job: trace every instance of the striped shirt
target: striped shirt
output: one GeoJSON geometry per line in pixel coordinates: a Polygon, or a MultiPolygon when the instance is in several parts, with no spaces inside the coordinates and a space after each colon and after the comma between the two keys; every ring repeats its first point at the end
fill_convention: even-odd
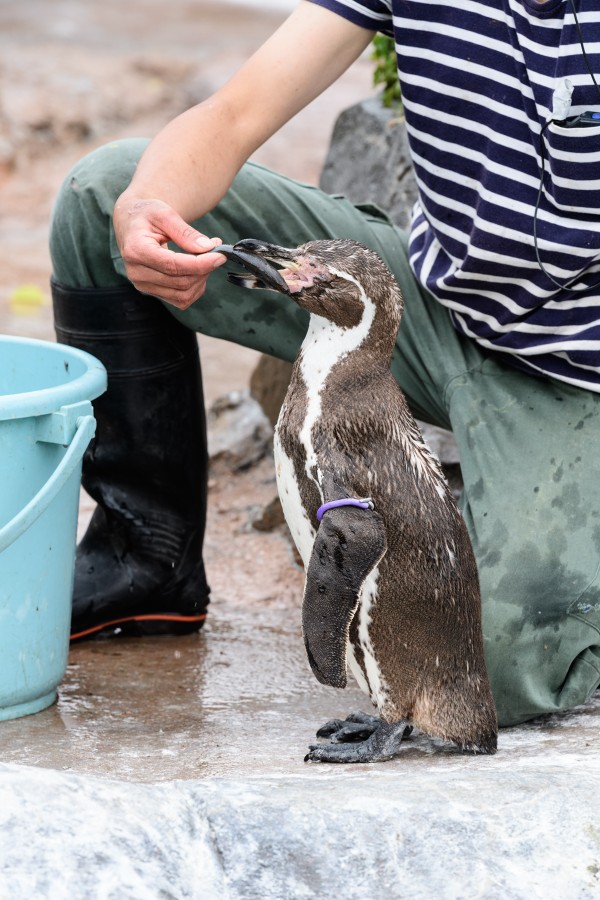
{"type": "MultiPolygon", "coordinates": [[[[567,127],[556,122],[589,111],[600,111],[600,94],[586,66],[570,0],[402,0],[312,0],[360,26],[394,36],[407,126],[419,195],[411,221],[410,258],[416,277],[450,312],[455,327],[487,349],[507,355],[506,359],[537,373],[600,392],[600,127],[567,127]]],[[[600,0],[576,0],[585,51],[593,71],[600,71],[600,0]]]]}

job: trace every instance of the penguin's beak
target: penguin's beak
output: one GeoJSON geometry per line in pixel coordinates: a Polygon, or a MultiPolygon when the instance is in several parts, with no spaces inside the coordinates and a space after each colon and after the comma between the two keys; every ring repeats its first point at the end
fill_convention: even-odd
{"type": "Polygon", "coordinates": [[[242,274],[236,273],[228,273],[228,279],[231,283],[248,288],[260,288],[275,291],[289,295],[291,291],[276,266],[284,266],[288,270],[293,270],[298,267],[294,257],[295,251],[251,239],[246,239],[238,242],[234,245],[221,245],[216,247],[211,251],[223,254],[230,260],[243,266],[246,272],[242,274]]]}

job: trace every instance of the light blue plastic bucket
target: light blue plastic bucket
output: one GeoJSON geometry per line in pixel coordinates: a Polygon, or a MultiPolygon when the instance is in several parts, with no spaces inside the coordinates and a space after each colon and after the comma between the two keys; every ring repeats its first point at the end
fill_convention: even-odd
{"type": "Polygon", "coordinates": [[[57,688],[64,675],[67,662],[82,457],[94,433],[96,425],[90,401],[106,389],[106,371],[98,359],[68,346],[35,340],[0,336],[0,721],[43,710],[55,700],[57,688]]]}

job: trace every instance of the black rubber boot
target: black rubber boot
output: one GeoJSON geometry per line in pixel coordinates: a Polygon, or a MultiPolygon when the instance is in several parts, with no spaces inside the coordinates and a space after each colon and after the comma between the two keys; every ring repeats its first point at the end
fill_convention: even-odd
{"type": "Polygon", "coordinates": [[[72,641],[111,631],[129,634],[182,634],[198,630],[205,620],[209,591],[201,558],[206,514],[207,472],[206,428],[200,367],[196,335],[177,322],[157,299],[140,294],[131,286],[109,289],[71,289],[52,283],[57,340],[87,351],[101,360],[108,370],[108,391],[93,403],[98,431],[83,461],[83,485],[98,505],[77,552],[71,634],[72,641]]]}

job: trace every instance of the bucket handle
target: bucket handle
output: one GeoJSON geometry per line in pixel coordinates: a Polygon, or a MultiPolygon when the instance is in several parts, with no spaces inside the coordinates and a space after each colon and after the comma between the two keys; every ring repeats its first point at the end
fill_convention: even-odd
{"type": "Polygon", "coordinates": [[[26,531],[45,511],[63,487],[75,470],[96,430],[96,421],[93,415],[86,415],[77,417],[75,434],[66,453],[55,471],[38,492],[12,520],[0,529],[0,553],[6,549],[26,531]]]}

